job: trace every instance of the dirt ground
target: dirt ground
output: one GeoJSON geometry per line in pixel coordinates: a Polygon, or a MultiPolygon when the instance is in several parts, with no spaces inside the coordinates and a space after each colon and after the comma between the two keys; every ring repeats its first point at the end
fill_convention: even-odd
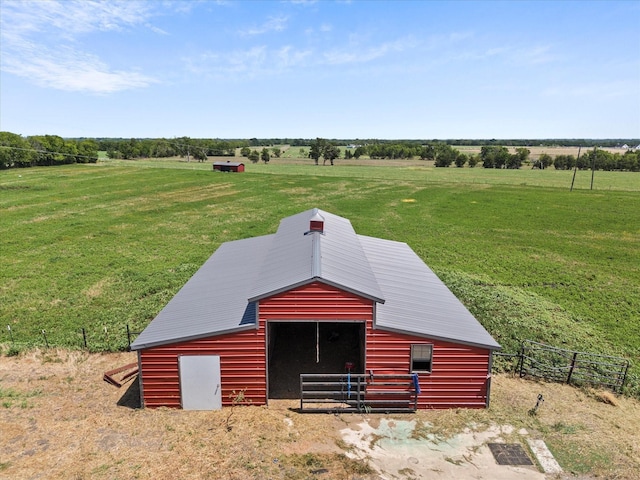
{"type": "MultiPolygon", "coordinates": [[[[296,400],[273,400],[269,407],[257,406],[228,408],[213,412],[190,412],[168,409],[138,410],[132,383],[119,389],[101,380],[104,372],[136,360],[134,353],[96,354],[52,350],[27,352],[17,357],[0,356],[0,478],[5,479],[207,479],[349,479],[353,480],[437,478],[443,467],[431,466],[427,448],[405,456],[404,463],[392,464],[389,455],[395,447],[397,434],[382,431],[390,425],[411,425],[401,447],[418,440],[433,445],[454,445],[465,432],[482,442],[469,450],[468,455],[444,454],[447,469],[459,479],[465,467],[471,478],[493,478],[484,470],[480,470],[475,455],[496,430],[502,442],[526,444],[524,437],[545,440],[565,471],[564,478],[638,479],[640,474],[640,402],[603,393],[500,376],[493,377],[491,409],[483,410],[424,411],[413,415],[299,414],[296,400]],[[535,415],[530,412],[539,394],[545,399],[535,415]],[[429,470],[419,470],[429,463],[429,470]]],[[[531,478],[542,474],[534,467],[530,467],[531,478]]]]}

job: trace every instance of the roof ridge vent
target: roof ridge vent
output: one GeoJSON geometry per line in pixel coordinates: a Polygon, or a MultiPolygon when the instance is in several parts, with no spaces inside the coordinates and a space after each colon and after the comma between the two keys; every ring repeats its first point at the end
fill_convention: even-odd
{"type": "Polygon", "coordinates": [[[313,232],[317,232],[324,233],[324,218],[316,209],[316,211],[310,220],[309,233],[313,232]]]}

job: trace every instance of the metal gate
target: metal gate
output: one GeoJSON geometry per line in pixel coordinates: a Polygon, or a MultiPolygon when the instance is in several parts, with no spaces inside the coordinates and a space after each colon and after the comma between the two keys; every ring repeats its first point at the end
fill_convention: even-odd
{"type": "Polygon", "coordinates": [[[598,386],[610,389],[616,392],[620,392],[624,385],[629,365],[629,360],[618,357],[567,350],[528,340],[524,340],[522,347],[519,370],[520,377],[531,376],[569,384],[598,386]]]}
{"type": "Polygon", "coordinates": [[[414,412],[417,407],[417,397],[420,392],[417,375],[399,374],[345,374],[300,374],[300,412],[414,412]]]}

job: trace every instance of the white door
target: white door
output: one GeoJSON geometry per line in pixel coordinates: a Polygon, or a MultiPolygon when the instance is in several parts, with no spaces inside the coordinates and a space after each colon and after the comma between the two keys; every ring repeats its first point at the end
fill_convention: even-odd
{"type": "Polygon", "coordinates": [[[220,369],[220,357],[216,355],[187,355],[179,357],[179,365],[182,408],[186,410],[217,410],[222,408],[221,382],[220,369]]]}

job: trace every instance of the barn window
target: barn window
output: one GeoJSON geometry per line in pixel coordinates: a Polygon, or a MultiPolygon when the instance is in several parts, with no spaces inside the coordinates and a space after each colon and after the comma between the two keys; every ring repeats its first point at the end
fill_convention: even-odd
{"type": "Polygon", "coordinates": [[[411,344],[411,372],[424,372],[431,373],[432,369],[432,362],[433,344],[411,344]]]}

